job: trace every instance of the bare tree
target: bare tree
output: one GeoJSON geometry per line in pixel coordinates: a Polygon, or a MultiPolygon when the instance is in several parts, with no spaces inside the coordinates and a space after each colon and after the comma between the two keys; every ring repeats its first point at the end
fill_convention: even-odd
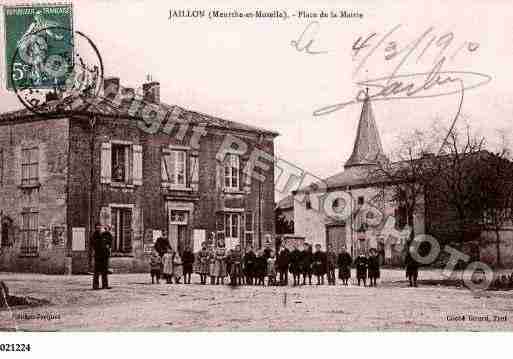
{"type": "Polygon", "coordinates": [[[481,198],[480,201],[483,208],[483,224],[487,230],[489,227],[495,234],[496,256],[496,268],[502,267],[501,252],[500,244],[501,240],[500,234],[505,225],[512,222],[513,194],[513,164],[509,158],[509,150],[504,142],[501,148],[495,152],[486,154],[484,160],[479,168],[480,174],[479,178],[481,198]]]}
{"type": "Polygon", "coordinates": [[[391,189],[392,200],[398,204],[399,215],[395,217],[399,228],[405,225],[409,225],[411,229],[410,234],[410,241],[415,237],[415,229],[413,225],[413,216],[422,208],[425,185],[433,175],[433,171],[432,158],[433,158],[432,147],[426,140],[429,136],[424,132],[416,130],[412,133],[404,134],[398,137],[398,144],[397,149],[391,154],[391,161],[377,163],[374,169],[368,172],[375,182],[381,182],[391,189]]]}
{"type": "Polygon", "coordinates": [[[451,128],[442,144],[438,155],[434,157],[432,163],[435,176],[432,181],[426,184],[426,190],[441,204],[441,208],[446,208],[445,213],[450,214],[452,210],[455,214],[456,236],[456,245],[462,247],[465,242],[481,237],[475,235],[480,232],[481,228],[482,208],[480,202],[483,196],[480,184],[481,171],[480,166],[487,152],[484,150],[485,138],[472,132],[471,127],[467,124],[463,129],[451,128]]]}

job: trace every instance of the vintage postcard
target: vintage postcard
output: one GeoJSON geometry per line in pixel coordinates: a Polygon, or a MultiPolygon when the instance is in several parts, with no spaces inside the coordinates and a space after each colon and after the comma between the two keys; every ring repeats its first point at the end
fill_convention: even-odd
{"type": "MultiPolygon", "coordinates": [[[[513,327],[513,154],[512,34],[509,30],[513,9],[507,1],[394,2],[367,1],[294,1],[238,3],[234,2],[130,1],[7,2],[1,7],[0,178],[0,331],[155,331],[164,332],[215,331],[246,332],[511,331],[513,327]]],[[[0,351],[30,351],[29,343],[0,342],[0,351]]]]}

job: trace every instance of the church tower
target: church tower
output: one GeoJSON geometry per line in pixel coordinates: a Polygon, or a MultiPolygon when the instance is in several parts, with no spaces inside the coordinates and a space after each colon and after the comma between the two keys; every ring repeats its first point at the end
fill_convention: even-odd
{"type": "Polygon", "coordinates": [[[356,138],[354,144],[352,154],[345,164],[344,168],[348,169],[352,167],[372,165],[388,160],[383,151],[382,145],[376,123],[374,117],[369,96],[367,95],[363,102],[362,109],[359,121],[356,138]]]}

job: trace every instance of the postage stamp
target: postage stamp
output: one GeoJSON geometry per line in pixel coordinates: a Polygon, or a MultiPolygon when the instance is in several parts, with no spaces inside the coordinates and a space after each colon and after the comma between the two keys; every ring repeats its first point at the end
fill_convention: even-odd
{"type": "Polygon", "coordinates": [[[7,87],[10,91],[16,88],[49,89],[62,85],[73,68],[74,52],[73,29],[73,13],[71,4],[38,4],[36,5],[10,6],[4,7],[5,56],[7,87]]]}

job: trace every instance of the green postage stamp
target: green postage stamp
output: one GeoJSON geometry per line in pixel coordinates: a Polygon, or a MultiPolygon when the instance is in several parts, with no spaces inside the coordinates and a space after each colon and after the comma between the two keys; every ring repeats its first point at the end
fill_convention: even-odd
{"type": "Polygon", "coordinates": [[[37,4],[39,5],[4,6],[5,55],[7,86],[9,90],[24,89],[49,89],[63,85],[67,77],[73,71],[73,13],[71,4],[37,4]]]}

